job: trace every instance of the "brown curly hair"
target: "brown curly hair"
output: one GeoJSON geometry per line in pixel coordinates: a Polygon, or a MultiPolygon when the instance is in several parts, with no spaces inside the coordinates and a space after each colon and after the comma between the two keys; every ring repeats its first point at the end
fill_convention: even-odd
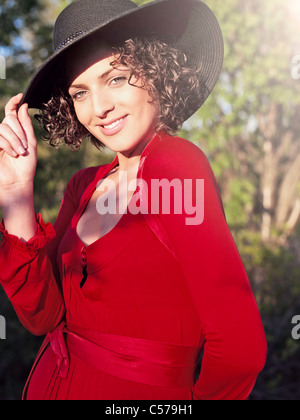
{"type": "MultiPolygon", "coordinates": [[[[114,67],[125,65],[130,69],[131,73],[128,83],[131,84],[132,77],[143,81],[143,88],[147,89],[153,101],[158,101],[160,112],[156,132],[162,132],[174,133],[181,127],[188,114],[188,107],[198,103],[202,90],[199,74],[199,69],[194,68],[189,65],[187,56],[180,50],[154,38],[134,38],[126,41],[120,46],[112,46],[112,54],[117,58],[110,64],[114,67]]],[[[43,138],[56,148],[64,141],[71,149],[79,150],[83,139],[89,137],[92,143],[100,150],[104,149],[104,144],[92,135],[88,131],[77,119],[72,99],[65,88],[54,88],[54,93],[49,102],[45,104],[36,118],[42,125],[45,131],[43,138]]]]}

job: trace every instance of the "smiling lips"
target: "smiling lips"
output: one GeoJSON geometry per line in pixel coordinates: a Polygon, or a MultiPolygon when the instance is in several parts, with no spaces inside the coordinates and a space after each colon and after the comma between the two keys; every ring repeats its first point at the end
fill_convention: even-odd
{"type": "Polygon", "coordinates": [[[124,126],[126,122],[127,116],[125,116],[120,119],[111,121],[109,124],[105,125],[101,125],[99,126],[104,134],[107,135],[113,135],[118,133],[124,126]]]}

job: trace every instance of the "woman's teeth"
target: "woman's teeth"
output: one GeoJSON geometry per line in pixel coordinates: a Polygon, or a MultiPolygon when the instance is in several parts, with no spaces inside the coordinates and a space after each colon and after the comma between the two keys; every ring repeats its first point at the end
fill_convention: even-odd
{"type": "Polygon", "coordinates": [[[122,118],[109,125],[103,126],[105,129],[111,129],[116,127],[120,122],[124,120],[124,118],[122,118]]]}

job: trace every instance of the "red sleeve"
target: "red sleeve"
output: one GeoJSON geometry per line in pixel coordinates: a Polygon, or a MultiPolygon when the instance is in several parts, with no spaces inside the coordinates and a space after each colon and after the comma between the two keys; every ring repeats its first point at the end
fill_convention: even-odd
{"type": "Polygon", "coordinates": [[[36,218],[38,225],[38,234],[25,243],[21,241],[17,236],[11,235],[5,230],[4,220],[0,226],[0,231],[3,235],[0,247],[0,265],[1,269],[0,278],[0,282],[12,304],[23,326],[35,335],[43,335],[54,329],[60,322],[65,312],[63,300],[58,286],[54,278],[51,263],[47,255],[46,248],[46,244],[55,237],[55,232],[51,224],[45,224],[42,219],[41,215],[37,213],[36,218]]]}
{"type": "Polygon", "coordinates": [[[226,221],[218,186],[208,161],[199,148],[187,140],[176,138],[170,138],[156,145],[145,161],[141,176],[148,186],[148,201],[152,201],[151,218],[155,218],[155,223],[172,250],[174,255],[181,265],[199,318],[199,323],[205,342],[203,361],[200,376],[194,388],[194,398],[204,400],[242,400],[248,398],[255,384],[257,377],[263,368],[266,360],[266,339],[256,301],[244,267],[226,221]],[[182,186],[185,180],[193,180],[193,188],[189,190],[188,181],[184,189],[187,198],[176,199],[177,206],[182,199],[182,212],[178,215],[174,209],[166,215],[162,210],[160,203],[154,199],[155,195],[151,193],[151,183],[153,179],[180,180],[182,186]],[[191,193],[198,207],[198,214],[191,215],[189,200],[191,193]],[[201,193],[204,184],[204,197],[201,193]],[[199,182],[197,187],[196,180],[205,180],[199,182]],[[193,225],[196,221],[201,223],[193,225]]]}

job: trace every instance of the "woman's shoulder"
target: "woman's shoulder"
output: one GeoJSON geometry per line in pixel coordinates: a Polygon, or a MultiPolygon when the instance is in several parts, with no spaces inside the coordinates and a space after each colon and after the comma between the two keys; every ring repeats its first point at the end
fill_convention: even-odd
{"type": "Polygon", "coordinates": [[[215,208],[220,207],[224,216],[225,214],[219,187],[215,176],[208,159],[202,150],[195,144],[190,141],[180,137],[164,136],[156,139],[149,147],[142,165],[142,178],[147,184],[149,189],[152,184],[152,180],[167,180],[171,181],[178,180],[182,181],[184,186],[186,181],[192,181],[193,185],[199,181],[204,182],[206,195],[206,203],[210,203],[215,208]]]}
{"type": "Polygon", "coordinates": [[[193,142],[182,137],[169,135],[161,135],[157,136],[153,144],[154,146],[151,151],[151,153],[155,153],[157,154],[167,152],[171,157],[176,156],[180,157],[182,152],[186,155],[192,155],[195,153],[201,157],[205,158],[203,151],[195,144],[193,142]]]}
{"type": "Polygon", "coordinates": [[[157,174],[163,172],[167,175],[168,173],[187,175],[192,172],[202,173],[203,176],[212,175],[212,170],[208,160],[202,149],[189,140],[181,137],[177,137],[169,135],[158,136],[157,137],[148,150],[144,164],[144,174],[156,173],[157,174]]]}

